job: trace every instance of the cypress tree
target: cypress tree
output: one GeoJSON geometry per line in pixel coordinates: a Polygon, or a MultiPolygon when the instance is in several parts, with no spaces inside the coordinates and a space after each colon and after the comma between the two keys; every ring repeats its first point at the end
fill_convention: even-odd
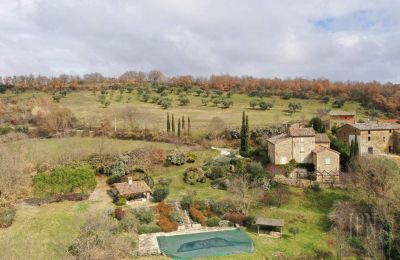
{"type": "Polygon", "coordinates": [[[357,156],[359,155],[359,146],[357,136],[355,136],[354,143],[354,154],[352,155],[357,156]]]}
{"type": "Polygon", "coordinates": [[[181,121],[182,120],[178,119],[178,125],[177,134],[179,138],[181,134],[181,121]]]}
{"type": "Polygon", "coordinates": [[[189,116],[187,120],[188,126],[187,130],[188,134],[189,135],[190,135],[191,127],[190,117],[189,116]]]}
{"type": "Polygon", "coordinates": [[[245,125],[246,123],[245,130],[245,150],[246,152],[249,151],[250,143],[250,139],[249,126],[249,122],[248,117],[246,114],[246,118],[245,125]]]}
{"type": "Polygon", "coordinates": [[[185,128],[185,119],[183,115],[182,117],[182,130],[186,129],[185,128]]]}
{"type": "Polygon", "coordinates": [[[172,128],[172,133],[175,133],[175,125],[174,118],[174,114],[172,114],[172,125],[171,130],[172,128]]]}
{"type": "Polygon", "coordinates": [[[354,155],[354,140],[351,140],[350,151],[350,157],[351,159],[354,155]]]}
{"type": "Polygon", "coordinates": [[[167,131],[169,134],[171,130],[170,119],[169,114],[167,111],[167,131]]]}
{"type": "Polygon", "coordinates": [[[241,139],[240,148],[241,151],[245,151],[245,123],[246,125],[245,120],[245,113],[243,110],[242,118],[242,122],[240,136],[241,139]]]}

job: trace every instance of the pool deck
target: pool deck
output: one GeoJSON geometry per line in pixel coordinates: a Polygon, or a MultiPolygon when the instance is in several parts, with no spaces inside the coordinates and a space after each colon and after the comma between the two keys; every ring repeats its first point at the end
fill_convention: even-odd
{"type": "Polygon", "coordinates": [[[160,232],[156,233],[146,234],[139,235],[138,256],[142,256],[161,255],[162,253],[160,249],[158,244],[157,237],[162,236],[170,236],[190,234],[203,233],[208,232],[221,231],[234,230],[238,228],[232,227],[201,227],[199,228],[194,228],[178,231],[171,232],[165,233],[167,232],[160,232]]]}

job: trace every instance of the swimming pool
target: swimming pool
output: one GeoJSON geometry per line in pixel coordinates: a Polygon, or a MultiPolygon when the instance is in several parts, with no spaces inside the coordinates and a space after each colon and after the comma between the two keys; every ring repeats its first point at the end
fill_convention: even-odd
{"type": "Polygon", "coordinates": [[[218,256],[239,253],[249,253],[254,251],[253,241],[245,232],[239,229],[234,230],[216,231],[190,234],[167,236],[158,236],[157,239],[161,252],[170,257],[184,259],[205,257],[212,256],[218,256]]]}

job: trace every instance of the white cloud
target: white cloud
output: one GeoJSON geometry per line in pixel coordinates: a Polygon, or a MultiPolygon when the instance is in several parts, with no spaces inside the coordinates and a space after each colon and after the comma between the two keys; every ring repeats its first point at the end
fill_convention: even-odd
{"type": "Polygon", "coordinates": [[[25,74],[30,73],[52,75],[62,73],[84,73],[97,71],[107,75],[116,76],[128,70],[148,70],[157,68],[171,75],[181,74],[208,75],[215,73],[225,73],[271,77],[301,77],[314,78],[325,77],[335,80],[374,80],[399,82],[400,50],[400,1],[394,0],[341,0],[265,1],[251,0],[247,1],[231,0],[160,0],[138,1],[122,0],[106,1],[84,0],[24,0],[14,1],[0,0],[0,75],[25,74]]]}

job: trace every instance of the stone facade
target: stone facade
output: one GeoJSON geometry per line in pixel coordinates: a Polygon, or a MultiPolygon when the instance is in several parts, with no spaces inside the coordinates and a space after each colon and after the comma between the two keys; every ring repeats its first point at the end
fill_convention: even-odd
{"type": "Polygon", "coordinates": [[[329,114],[329,129],[330,129],[334,126],[339,127],[346,124],[352,124],[356,123],[356,114],[355,112],[341,111],[331,111],[329,114]]]}
{"type": "Polygon", "coordinates": [[[400,130],[396,130],[395,132],[394,130],[394,141],[395,153],[400,154],[400,130]]]}
{"type": "Polygon", "coordinates": [[[357,140],[359,144],[359,148],[360,154],[372,154],[393,153],[398,152],[397,148],[397,142],[398,138],[396,134],[396,129],[400,129],[400,124],[367,123],[359,123],[357,124],[347,124],[337,129],[336,134],[337,138],[345,142],[349,145],[351,145],[351,141],[355,139],[357,135],[357,140]]]}
{"type": "Polygon", "coordinates": [[[288,163],[293,159],[298,163],[305,163],[314,164],[316,170],[327,171],[339,171],[339,156],[338,152],[334,151],[329,148],[330,144],[329,139],[325,134],[316,134],[312,128],[292,128],[289,133],[272,137],[267,140],[268,152],[270,162],[276,165],[283,165],[288,163]],[[324,164],[324,160],[329,157],[329,164],[324,164]]]}

